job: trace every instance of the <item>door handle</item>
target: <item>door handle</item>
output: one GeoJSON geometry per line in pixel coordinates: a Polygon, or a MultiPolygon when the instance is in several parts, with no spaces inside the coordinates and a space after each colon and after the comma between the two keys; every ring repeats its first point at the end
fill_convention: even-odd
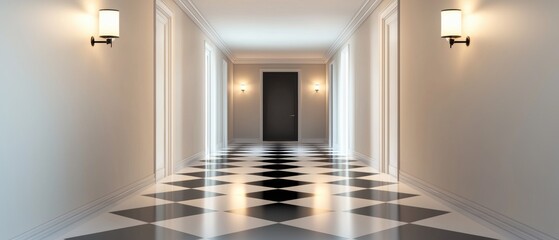
{"type": "Polygon", "coordinates": [[[295,117],[295,115],[290,115],[290,117],[295,117]]]}

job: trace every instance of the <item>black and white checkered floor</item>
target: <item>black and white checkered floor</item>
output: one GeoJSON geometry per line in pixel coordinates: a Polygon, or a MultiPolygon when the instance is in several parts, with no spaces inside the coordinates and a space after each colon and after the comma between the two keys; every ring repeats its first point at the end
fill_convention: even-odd
{"type": "Polygon", "coordinates": [[[233,145],[213,159],[200,162],[177,173],[152,186],[139,195],[131,197],[109,211],[94,218],[65,234],[61,239],[84,240],[172,240],[176,239],[247,240],[321,240],[338,239],[423,240],[504,239],[500,235],[411,188],[387,175],[379,173],[362,163],[339,155],[322,145],[310,144],[286,144],[275,143],[258,145],[250,144],[233,145]]]}

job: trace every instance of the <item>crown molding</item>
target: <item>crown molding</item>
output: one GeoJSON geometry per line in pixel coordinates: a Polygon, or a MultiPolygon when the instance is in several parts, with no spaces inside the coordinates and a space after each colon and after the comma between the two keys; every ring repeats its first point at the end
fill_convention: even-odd
{"type": "Polygon", "coordinates": [[[325,53],[323,58],[236,58],[225,42],[205,18],[192,1],[193,0],[174,0],[184,13],[188,15],[193,21],[228,58],[233,64],[326,64],[332,57],[355,32],[358,28],[370,15],[379,5],[383,1],[379,0],[366,0],[357,13],[353,17],[336,39],[330,47],[325,53]]]}
{"type": "Polygon", "coordinates": [[[337,38],[325,54],[326,62],[330,60],[339,50],[345,42],[347,42],[356,31],[359,27],[371,14],[380,4],[383,1],[379,0],[366,0],[366,2],[362,5],[360,9],[354,16],[337,38]]]}
{"type": "Polygon", "coordinates": [[[321,58],[236,58],[234,62],[234,64],[325,64],[327,59],[321,58]]]}
{"type": "Polygon", "coordinates": [[[222,52],[228,57],[230,61],[235,62],[236,60],[232,52],[226,44],[215,30],[204,17],[192,1],[193,0],[173,0],[194,22],[222,52]]]}

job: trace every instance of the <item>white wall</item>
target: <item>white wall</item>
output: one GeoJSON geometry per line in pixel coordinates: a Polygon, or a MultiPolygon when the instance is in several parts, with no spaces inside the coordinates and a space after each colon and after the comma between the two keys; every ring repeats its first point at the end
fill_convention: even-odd
{"type": "Polygon", "coordinates": [[[535,1],[513,0],[474,1],[468,0],[449,1],[441,0],[418,1],[414,0],[401,0],[401,170],[430,184],[468,199],[558,238],[559,204],[559,160],[559,150],[557,146],[559,114],[559,71],[557,67],[559,60],[559,49],[554,39],[559,38],[557,27],[559,2],[552,0],[539,0],[535,1]],[[451,49],[445,41],[440,39],[440,10],[447,8],[462,8],[464,12],[464,33],[472,37],[472,46],[456,45],[451,49]]]}
{"type": "Polygon", "coordinates": [[[0,45],[0,180],[3,184],[0,208],[0,239],[9,239],[43,223],[153,174],[154,166],[154,106],[153,1],[85,1],[52,0],[47,3],[41,0],[4,0],[0,5],[0,13],[2,17],[0,45]],[[106,45],[90,46],[89,39],[91,35],[97,35],[97,11],[101,8],[118,8],[121,12],[121,38],[115,41],[113,49],[106,45]]]}
{"type": "MultiPolygon", "coordinates": [[[[365,156],[370,160],[378,161],[380,157],[379,146],[379,127],[380,121],[378,113],[379,109],[380,55],[380,37],[379,33],[380,25],[379,15],[385,10],[389,3],[389,0],[384,0],[362,24],[345,45],[349,45],[350,54],[350,79],[351,85],[353,113],[350,117],[350,123],[353,124],[354,131],[354,135],[350,142],[353,148],[352,150],[358,154],[365,156]]],[[[335,63],[335,73],[339,67],[339,61],[341,52],[339,52],[331,58],[328,64],[335,63]]]]}
{"type": "MultiPolygon", "coordinates": [[[[173,69],[175,106],[174,107],[174,153],[173,160],[177,163],[196,155],[204,152],[205,133],[204,126],[206,124],[204,108],[205,94],[205,44],[206,40],[213,47],[216,70],[218,80],[222,75],[222,60],[227,58],[212,44],[210,40],[190,18],[182,10],[173,0],[164,0],[164,3],[173,11],[173,69]]],[[[229,70],[233,67],[229,64],[229,70]]]]}
{"type": "Polygon", "coordinates": [[[301,122],[298,124],[301,131],[301,142],[309,142],[326,141],[327,122],[326,107],[327,102],[325,89],[326,83],[326,72],[325,65],[321,64],[280,65],[235,64],[234,73],[234,82],[231,89],[234,100],[233,107],[234,111],[233,122],[233,134],[235,141],[259,141],[261,133],[261,69],[269,70],[278,69],[291,69],[300,70],[301,88],[301,122]],[[314,83],[320,83],[321,91],[315,94],[314,87],[314,83]],[[240,90],[241,83],[245,83],[247,87],[246,93],[242,93],[240,90]]]}

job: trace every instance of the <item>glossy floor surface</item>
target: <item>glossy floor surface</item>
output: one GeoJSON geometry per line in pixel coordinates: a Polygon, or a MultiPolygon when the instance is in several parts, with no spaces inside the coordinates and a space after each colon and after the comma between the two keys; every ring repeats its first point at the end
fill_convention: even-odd
{"type": "Polygon", "coordinates": [[[261,145],[242,144],[233,146],[209,160],[202,161],[184,169],[138,194],[123,201],[108,212],[99,215],[78,226],[58,239],[87,240],[172,240],[176,239],[247,240],[316,240],[342,239],[423,240],[505,239],[498,234],[410,187],[396,181],[392,177],[380,173],[358,161],[340,156],[323,145],[274,143],[261,145]]]}

